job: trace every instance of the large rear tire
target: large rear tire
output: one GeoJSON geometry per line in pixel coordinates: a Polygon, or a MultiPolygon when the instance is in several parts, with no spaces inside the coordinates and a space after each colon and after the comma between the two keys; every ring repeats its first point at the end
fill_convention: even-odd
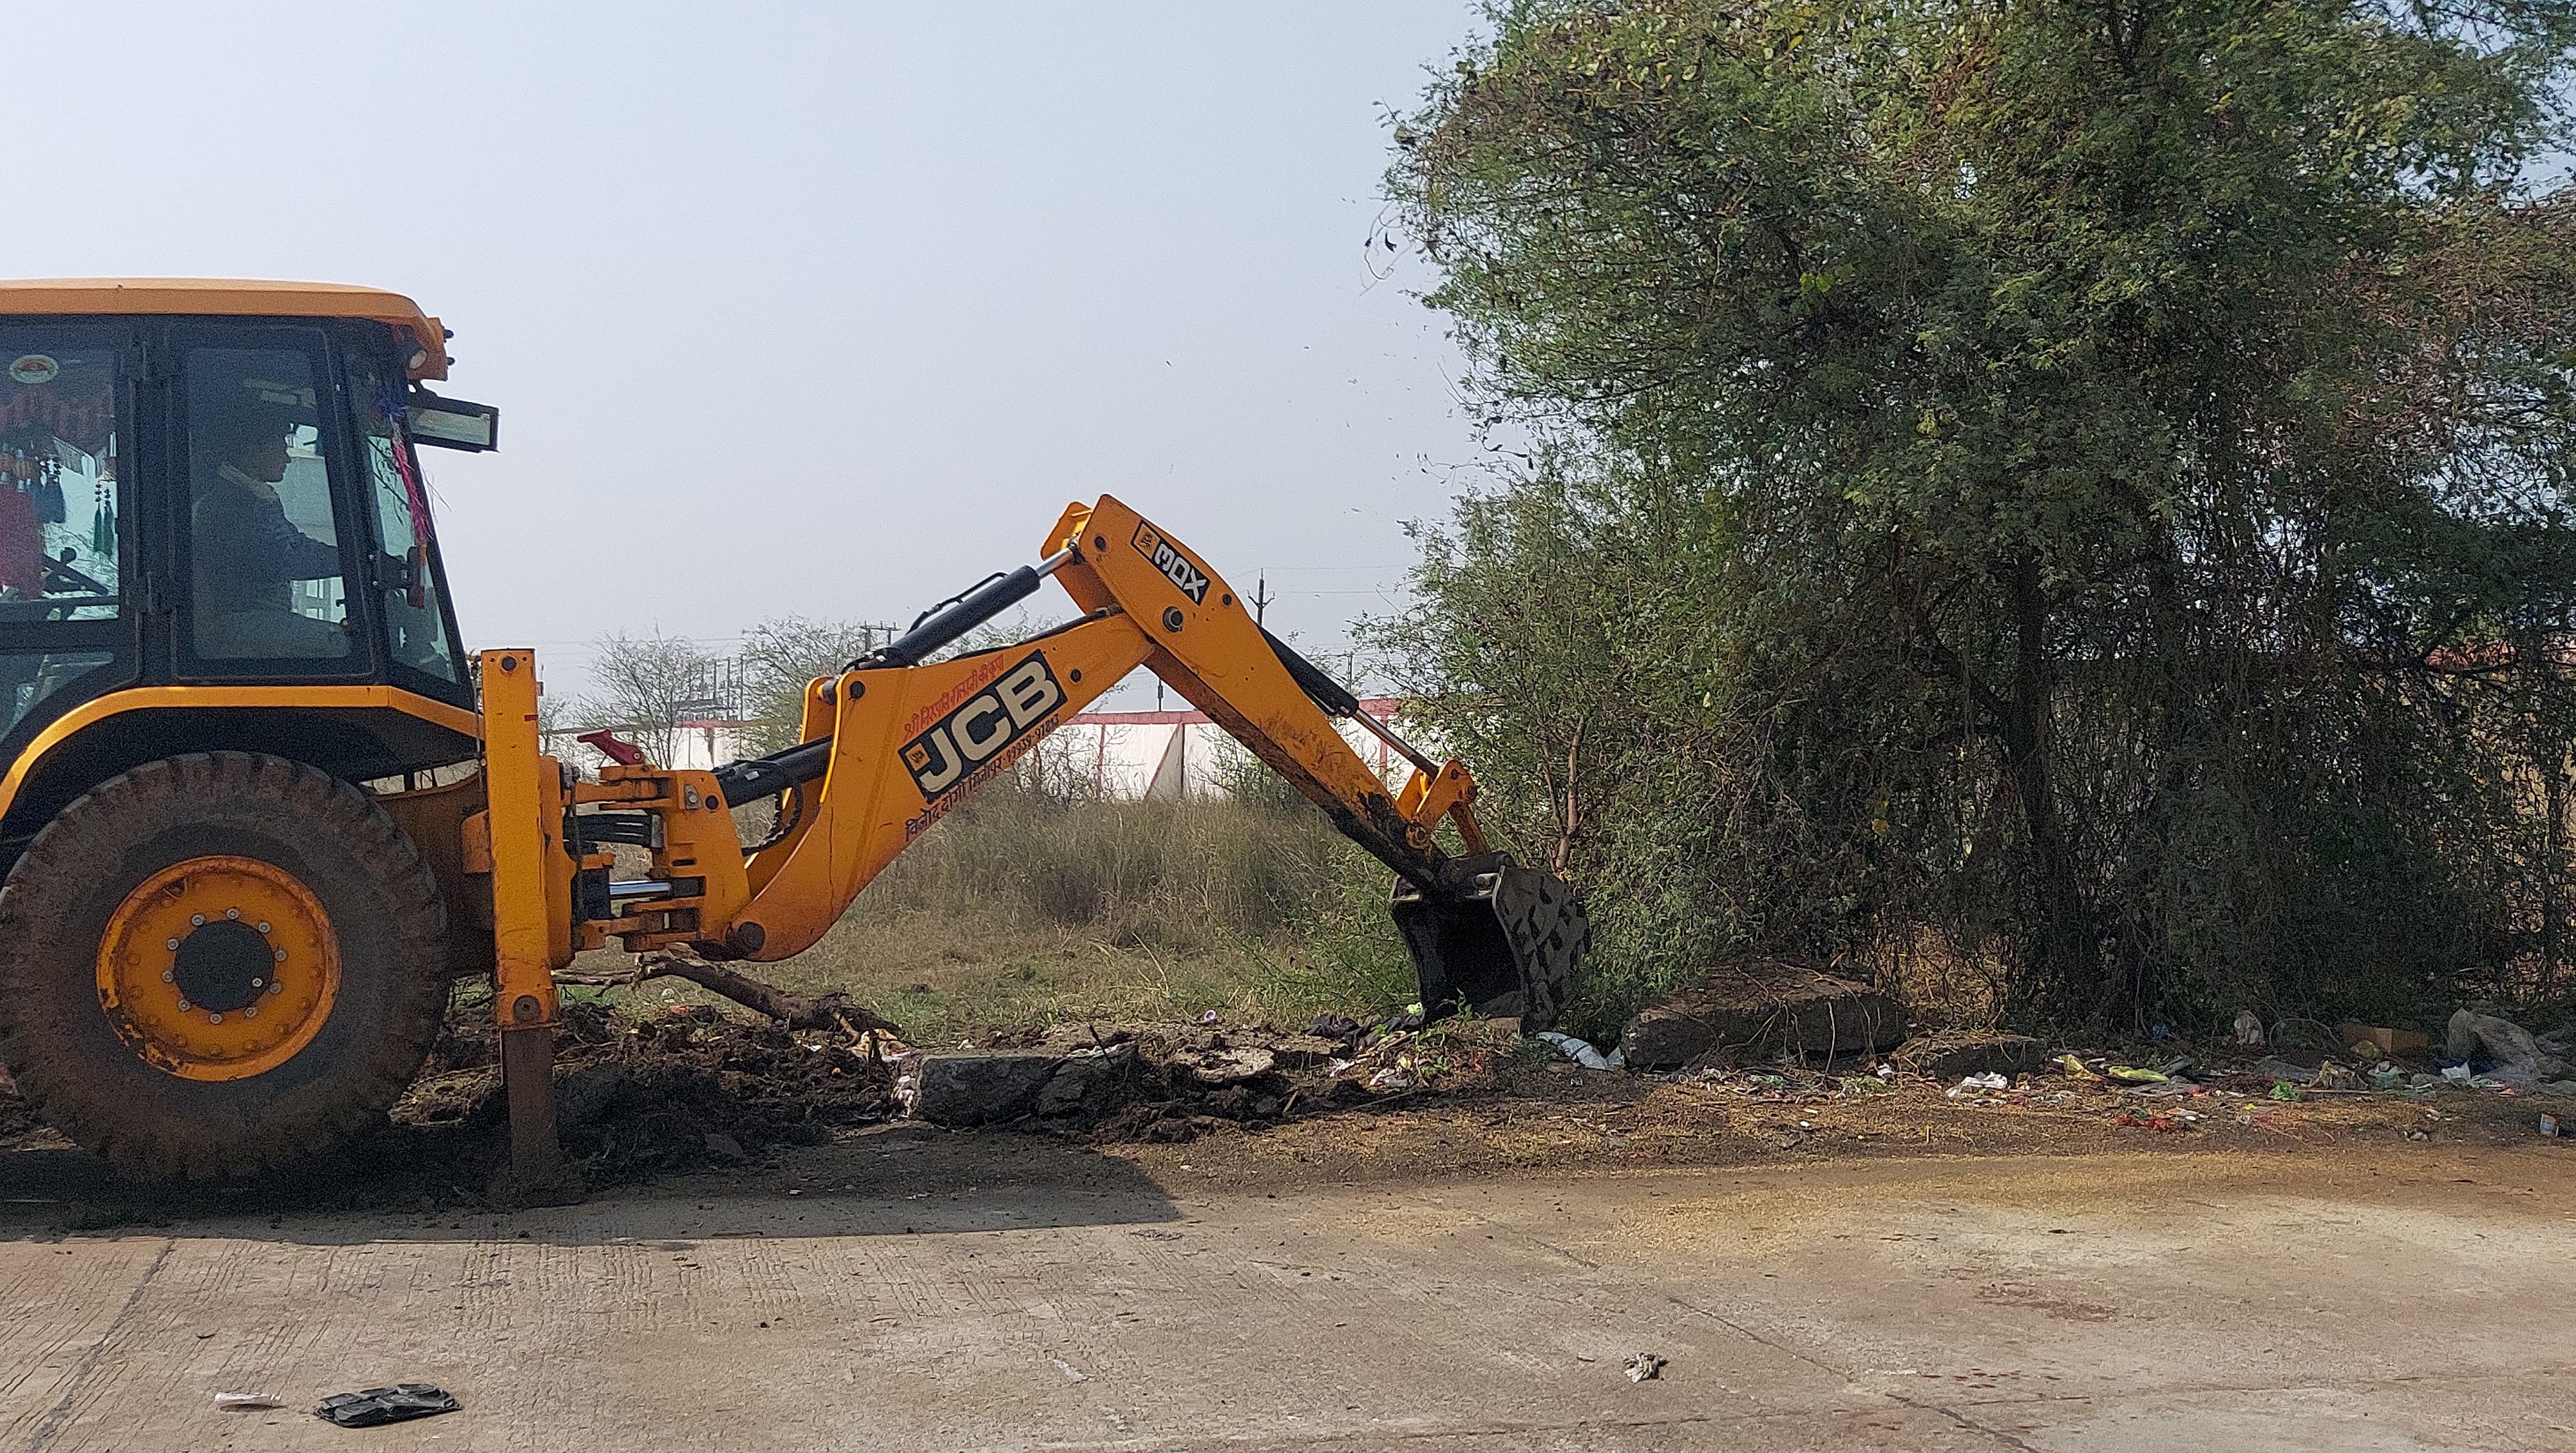
{"type": "Polygon", "coordinates": [[[380,1121],[424,1062],[447,1000],[446,914],[434,878],[412,843],[380,808],[350,785],[294,761],[246,752],[178,755],[129,770],[82,795],[35,837],[0,889],[0,1059],[47,1122],[134,1177],[199,1179],[251,1174],[324,1152],[380,1121]]]}

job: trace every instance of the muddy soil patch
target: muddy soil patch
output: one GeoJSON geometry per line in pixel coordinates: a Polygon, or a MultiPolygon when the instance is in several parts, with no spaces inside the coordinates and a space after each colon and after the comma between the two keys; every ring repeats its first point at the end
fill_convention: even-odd
{"type": "MultiPolygon", "coordinates": [[[[636,1014],[587,1003],[566,1003],[556,1050],[555,1091],[563,1144],[593,1189],[657,1174],[737,1165],[780,1146],[822,1144],[837,1131],[880,1123],[899,1111],[891,1068],[841,1035],[792,1032],[768,1022],[733,1017],[707,1006],[685,1006],[636,1014]]],[[[499,1080],[497,1030],[479,1013],[453,1014],[422,1074],[391,1114],[395,1131],[452,1132],[480,1156],[486,1174],[502,1154],[506,1100],[499,1080]]]]}
{"type": "Polygon", "coordinates": [[[1745,1167],[1921,1157],[2084,1156],[2108,1153],[2368,1159],[2393,1173],[2440,1164],[2465,1149],[2507,1148],[2553,1159],[2576,1158],[2576,1141],[2542,1138],[2536,1122],[2542,1112],[2576,1120],[2576,1099],[2469,1091],[2421,1097],[2363,1094],[2273,1102],[2253,1087],[2164,1102],[2126,1095],[2105,1086],[2053,1083],[2040,1094],[2016,1098],[1951,1096],[1945,1086],[1915,1079],[1852,1094],[1844,1076],[1783,1070],[1714,1080],[1599,1072],[1508,1059],[1417,1091],[1369,1096],[1269,1127],[1203,1123],[1194,1143],[1166,1145],[1135,1136],[1100,1147],[1168,1185],[1281,1190],[1303,1185],[1412,1180],[1430,1176],[1613,1174],[1673,1167],[1745,1167]]]}

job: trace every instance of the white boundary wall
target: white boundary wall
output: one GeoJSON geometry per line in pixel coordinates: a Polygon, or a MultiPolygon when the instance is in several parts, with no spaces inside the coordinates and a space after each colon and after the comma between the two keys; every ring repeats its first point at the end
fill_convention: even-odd
{"type": "MultiPolygon", "coordinates": [[[[1085,712],[1067,720],[1031,755],[1037,769],[1113,799],[1167,799],[1221,796],[1245,750],[1203,714],[1193,711],[1085,712]]],[[[681,722],[675,733],[673,768],[707,770],[749,755],[753,723],[724,721],[681,722]]],[[[1354,721],[1335,722],[1352,749],[1396,791],[1411,774],[1411,764],[1354,721]]],[[[568,731],[547,734],[544,749],[595,779],[606,758],[568,731]]],[[[1369,714],[1395,726],[1404,703],[1395,699],[1370,699],[1361,704],[1369,714]]]]}

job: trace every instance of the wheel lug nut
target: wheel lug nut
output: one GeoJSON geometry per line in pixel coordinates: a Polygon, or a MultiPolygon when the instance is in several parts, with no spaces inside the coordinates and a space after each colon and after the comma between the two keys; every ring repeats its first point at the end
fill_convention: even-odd
{"type": "Polygon", "coordinates": [[[265,981],[263,978],[255,977],[250,981],[253,988],[264,987],[265,981]]]}
{"type": "Polygon", "coordinates": [[[280,948],[273,951],[273,956],[276,961],[283,962],[288,955],[284,949],[280,948]]]}
{"type": "Polygon", "coordinates": [[[223,1018],[222,1014],[218,1012],[209,1012],[209,1024],[220,1024],[223,1018]]]}
{"type": "Polygon", "coordinates": [[[179,946],[180,941],[173,936],[165,941],[165,947],[174,952],[179,946]]]}
{"type": "Polygon", "coordinates": [[[241,916],[239,908],[227,908],[225,917],[229,920],[238,920],[241,916]]]}
{"type": "Polygon", "coordinates": [[[178,1007],[180,1012],[185,1013],[190,1012],[193,1006],[183,997],[179,1001],[178,1007]]]}
{"type": "Polygon", "coordinates": [[[190,921],[192,926],[201,926],[205,924],[207,920],[203,914],[192,914],[190,921]]]}
{"type": "Polygon", "coordinates": [[[271,931],[271,924],[266,921],[261,921],[256,925],[258,933],[267,934],[271,931]]]}
{"type": "Polygon", "coordinates": [[[171,970],[165,970],[161,976],[163,982],[167,983],[171,983],[175,981],[175,973],[171,970]]]}
{"type": "Polygon", "coordinates": [[[254,1004],[243,1011],[244,1018],[249,1018],[256,1017],[258,1010],[257,1006],[254,1004]]]}
{"type": "Polygon", "coordinates": [[[282,991],[282,981],[273,981],[267,986],[267,993],[274,995],[282,991]]]}

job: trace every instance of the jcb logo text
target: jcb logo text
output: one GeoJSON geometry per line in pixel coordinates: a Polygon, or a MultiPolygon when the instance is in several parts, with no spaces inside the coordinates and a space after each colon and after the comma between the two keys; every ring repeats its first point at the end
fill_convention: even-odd
{"type": "Polygon", "coordinates": [[[1030,733],[1066,699],[1042,652],[1035,652],[902,748],[901,758],[927,803],[934,802],[960,785],[978,767],[996,758],[1014,741],[1030,733]]]}

